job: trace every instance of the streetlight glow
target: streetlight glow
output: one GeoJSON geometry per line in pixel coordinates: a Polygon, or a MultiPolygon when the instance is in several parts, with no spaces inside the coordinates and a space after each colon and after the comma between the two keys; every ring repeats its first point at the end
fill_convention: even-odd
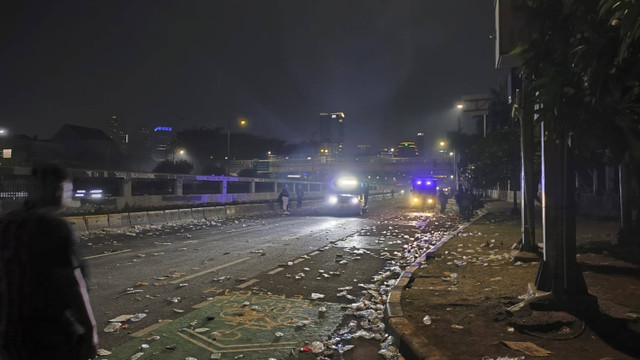
{"type": "Polygon", "coordinates": [[[440,143],[440,146],[445,146],[446,143],[444,141],[440,141],[439,145],[440,143]]]}
{"type": "Polygon", "coordinates": [[[463,109],[464,105],[462,104],[458,104],[456,105],[458,109],[463,109]]]}

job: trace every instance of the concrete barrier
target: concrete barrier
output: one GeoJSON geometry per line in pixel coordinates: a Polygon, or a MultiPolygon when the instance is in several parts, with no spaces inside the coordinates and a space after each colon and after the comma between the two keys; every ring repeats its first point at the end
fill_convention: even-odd
{"type": "Polygon", "coordinates": [[[84,218],[86,223],[86,227],[88,232],[92,232],[99,231],[103,229],[109,228],[108,215],[92,215],[90,216],[85,216],[84,218]]]}
{"type": "Polygon", "coordinates": [[[119,213],[115,214],[110,214],[108,215],[109,227],[112,228],[126,228],[131,227],[131,225],[130,218],[128,213],[119,213]]]}
{"type": "Polygon", "coordinates": [[[167,223],[178,223],[182,222],[180,219],[180,214],[179,210],[164,210],[167,223]]]}
{"type": "Polygon", "coordinates": [[[193,214],[192,216],[192,211],[189,207],[189,209],[179,209],[179,216],[181,221],[193,221],[194,219],[193,214]]]}
{"type": "Polygon", "coordinates": [[[235,205],[225,206],[226,212],[228,217],[239,216],[248,216],[253,215],[268,214],[274,211],[268,202],[263,204],[253,204],[235,205]]]}
{"type": "Polygon", "coordinates": [[[85,221],[83,217],[79,216],[75,217],[67,217],[63,218],[65,219],[72,229],[74,233],[78,234],[87,233],[87,230],[85,221]]]}
{"type": "Polygon", "coordinates": [[[192,216],[194,220],[201,220],[205,219],[204,214],[203,208],[192,208],[191,210],[192,216]]]}
{"type": "Polygon", "coordinates": [[[226,210],[224,206],[218,206],[214,207],[206,207],[202,208],[203,214],[204,214],[204,218],[209,221],[214,221],[224,219],[226,218],[226,210]]]}
{"type": "Polygon", "coordinates": [[[149,211],[147,213],[149,221],[150,224],[155,225],[159,225],[166,224],[167,222],[164,211],[149,211]]]}
{"type": "Polygon", "coordinates": [[[147,212],[132,212],[134,213],[129,213],[130,221],[132,226],[141,226],[148,225],[150,224],[147,212]]]}

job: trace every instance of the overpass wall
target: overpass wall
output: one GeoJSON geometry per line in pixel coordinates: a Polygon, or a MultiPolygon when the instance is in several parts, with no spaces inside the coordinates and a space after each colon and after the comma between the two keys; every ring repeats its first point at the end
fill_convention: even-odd
{"type": "MultiPolygon", "coordinates": [[[[191,208],[151,211],[116,213],[105,215],[71,216],[65,218],[76,234],[83,234],[100,232],[107,229],[118,230],[125,230],[136,227],[155,226],[202,221],[217,221],[237,217],[263,215],[272,215],[280,213],[277,202],[269,202],[271,203],[244,204],[191,208]]],[[[315,209],[324,205],[324,200],[306,200],[304,204],[305,209],[315,209]]],[[[392,197],[389,193],[371,194],[371,202],[381,202],[392,197]]]]}

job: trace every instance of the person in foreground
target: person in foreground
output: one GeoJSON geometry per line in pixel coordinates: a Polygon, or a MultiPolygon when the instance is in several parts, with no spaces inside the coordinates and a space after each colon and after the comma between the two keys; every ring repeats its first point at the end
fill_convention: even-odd
{"type": "Polygon", "coordinates": [[[21,209],[7,213],[0,221],[0,359],[58,359],[85,360],[95,357],[98,342],[96,326],[80,262],[75,252],[73,234],[67,222],[55,213],[61,208],[64,198],[71,195],[71,184],[66,181],[66,171],[57,165],[45,164],[33,168],[34,184],[30,196],[21,209]]]}

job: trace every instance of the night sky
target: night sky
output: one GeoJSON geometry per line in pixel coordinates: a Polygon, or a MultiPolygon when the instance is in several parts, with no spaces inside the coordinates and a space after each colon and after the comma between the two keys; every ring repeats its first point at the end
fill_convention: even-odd
{"type": "Polygon", "coordinates": [[[139,126],[171,126],[178,128],[225,126],[227,117],[245,117],[251,125],[242,131],[297,142],[311,139],[318,131],[318,113],[341,111],[347,116],[346,145],[360,144],[387,145],[414,138],[417,131],[425,131],[430,141],[455,128],[458,115],[453,107],[462,95],[485,93],[497,86],[497,72],[494,68],[493,0],[361,0],[315,1],[311,0],[141,1],[22,1],[4,3],[0,17],[0,125],[13,133],[49,138],[64,123],[103,128],[107,119],[116,114],[132,130],[139,126]]]}

